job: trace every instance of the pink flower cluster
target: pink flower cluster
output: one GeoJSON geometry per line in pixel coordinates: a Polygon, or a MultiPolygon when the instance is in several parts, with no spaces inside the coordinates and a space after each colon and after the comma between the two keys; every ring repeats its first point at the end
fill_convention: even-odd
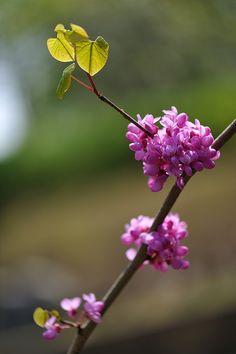
{"type": "Polygon", "coordinates": [[[126,253],[127,258],[132,261],[136,255],[138,247],[142,244],[147,244],[147,260],[143,263],[152,265],[154,268],[163,272],[167,271],[169,265],[170,266],[175,269],[187,269],[189,266],[189,262],[183,258],[188,254],[188,248],[180,244],[181,240],[187,237],[187,224],[179,219],[179,215],[170,213],[165,219],[163,223],[159,226],[157,230],[150,233],[149,232],[153,219],[142,215],[130,221],[130,224],[125,225],[125,233],[121,236],[121,240],[125,245],[129,246],[133,244],[137,247],[133,248],[130,248],[126,253]]]}
{"type": "Polygon", "coordinates": [[[210,169],[215,166],[215,162],[220,156],[220,152],[215,150],[211,146],[214,140],[209,127],[203,127],[197,119],[194,123],[190,122],[186,113],[178,113],[176,107],[171,107],[171,109],[163,111],[164,115],[160,118],[155,118],[151,115],[147,115],[142,119],[138,114],[138,122],[149,132],[154,135],[152,139],[132,123],[128,124],[128,130],[126,137],[130,142],[129,146],[131,150],[135,152],[135,159],[143,161],[143,166],[144,174],[149,177],[148,181],[148,185],[152,192],[156,192],[161,190],[165,182],[169,176],[175,176],[177,184],[181,190],[184,186],[184,175],[190,176],[196,171],[200,171],[205,168],[210,169]],[[162,127],[162,129],[155,125],[158,120],[162,127]]]}
{"type": "Polygon", "coordinates": [[[43,337],[48,340],[51,340],[56,338],[61,331],[62,330],[62,326],[58,323],[57,322],[56,323],[57,319],[55,316],[51,316],[46,322],[44,326],[45,330],[43,333],[43,337]]]}
{"type": "MultiPolygon", "coordinates": [[[[54,316],[50,316],[48,320],[44,324],[45,331],[43,333],[43,337],[48,340],[55,339],[61,330],[70,328],[71,324],[75,327],[79,327],[82,323],[83,319],[89,319],[97,324],[101,322],[102,311],[104,307],[104,303],[101,301],[97,301],[95,295],[92,293],[88,294],[83,294],[84,305],[83,306],[83,310],[79,318],[78,322],[73,323],[73,322],[70,323],[66,321],[60,321],[54,316]]],[[[66,311],[69,317],[74,318],[76,317],[81,303],[81,297],[76,297],[71,299],[67,298],[63,299],[60,304],[62,309],[66,311]]]]}
{"type": "Polygon", "coordinates": [[[94,294],[92,293],[91,293],[87,295],[85,294],[84,293],[83,298],[85,302],[84,306],[84,310],[87,317],[89,319],[96,323],[100,323],[101,321],[101,313],[104,307],[104,303],[101,301],[96,301],[96,298],[94,294]]]}

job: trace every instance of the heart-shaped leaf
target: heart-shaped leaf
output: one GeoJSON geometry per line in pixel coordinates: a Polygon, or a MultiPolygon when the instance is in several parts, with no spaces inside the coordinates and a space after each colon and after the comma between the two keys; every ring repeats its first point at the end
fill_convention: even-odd
{"type": "Polygon", "coordinates": [[[59,82],[56,92],[57,97],[61,99],[63,99],[64,94],[67,92],[70,87],[71,83],[71,75],[72,73],[75,69],[75,63],[74,63],[72,64],[71,64],[63,70],[62,76],[59,82]]]}
{"type": "Polygon", "coordinates": [[[51,310],[50,313],[51,316],[54,317],[59,321],[61,318],[60,313],[56,310],[51,310]]]}
{"type": "Polygon", "coordinates": [[[54,31],[58,33],[59,32],[65,33],[66,31],[66,30],[63,24],[57,24],[54,30],[54,31]]]}
{"type": "Polygon", "coordinates": [[[99,72],[103,68],[106,63],[108,58],[108,54],[109,46],[107,42],[101,37],[98,37],[95,41],[87,40],[79,41],[76,45],[76,59],[78,64],[84,71],[88,73],[92,76],[99,72]]]}
{"type": "Polygon", "coordinates": [[[88,38],[88,35],[84,28],[83,28],[80,26],[74,24],[70,24],[72,31],[81,39],[79,40],[86,39],[88,38]]]}
{"type": "Polygon", "coordinates": [[[36,324],[41,327],[45,327],[44,326],[46,322],[49,318],[49,316],[48,311],[41,308],[41,307],[37,307],[39,308],[36,308],[33,314],[33,319],[36,324]]]}
{"type": "MultiPolygon", "coordinates": [[[[57,38],[49,38],[47,42],[47,46],[49,51],[53,58],[54,58],[59,61],[63,62],[67,62],[74,61],[74,49],[73,47],[66,39],[62,29],[57,30],[57,38]]],[[[64,27],[63,25],[58,25],[56,28],[59,26],[63,26],[64,27]]]]}

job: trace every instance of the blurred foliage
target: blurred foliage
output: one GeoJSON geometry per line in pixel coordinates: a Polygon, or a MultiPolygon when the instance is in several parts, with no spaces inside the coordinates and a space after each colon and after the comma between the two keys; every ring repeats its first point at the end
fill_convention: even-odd
{"type": "MultiPolygon", "coordinates": [[[[33,123],[30,134],[24,146],[18,154],[1,165],[0,183],[1,193],[3,199],[15,194],[19,191],[41,186],[42,188],[53,183],[61,183],[69,179],[81,179],[90,181],[96,175],[105,173],[109,170],[116,170],[126,163],[135,164],[131,154],[128,150],[128,145],[125,136],[126,124],[118,114],[96,100],[95,96],[90,96],[91,103],[94,99],[96,104],[88,109],[88,105],[81,100],[77,111],[76,105],[71,105],[72,99],[68,98],[54,106],[49,107],[45,117],[42,111],[42,116],[33,123]]],[[[234,116],[235,104],[234,96],[235,90],[235,80],[231,77],[224,86],[225,78],[211,81],[196,83],[189,89],[188,85],[177,92],[173,91],[163,92],[158,95],[151,93],[147,96],[140,94],[131,94],[127,97],[122,98],[123,103],[129,112],[133,113],[134,109],[143,115],[146,113],[161,114],[160,107],[167,108],[174,104],[181,110],[185,110],[189,113],[191,118],[200,118],[203,123],[207,125],[211,122],[213,129],[214,135],[218,134],[231,120],[234,116]]]]}
{"type": "MultiPolygon", "coordinates": [[[[236,86],[236,31],[235,27],[236,5],[234,1],[214,0],[195,1],[191,0],[167,1],[143,0],[139,2],[132,0],[89,1],[81,0],[58,1],[1,0],[0,22],[2,27],[0,38],[5,58],[17,69],[16,79],[20,80],[22,89],[31,109],[30,126],[28,137],[23,147],[16,155],[0,164],[0,182],[2,198],[6,198],[18,192],[37,186],[49,185],[70,178],[86,178],[106,171],[110,167],[114,168],[126,163],[133,163],[127,148],[127,143],[123,137],[126,127],[126,122],[108,107],[96,101],[96,98],[73,83],[71,92],[62,103],[56,100],[55,91],[62,65],[53,61],[46,49],[46,41],[53,33],[52,29],[56,23],[77,23],[85,27],[94,38],[101,33],[111,45],[108,64],[96,80],[99,89],[135,116],[136,113],[160,115],[162,109],[175,105],[180,110],[188,112],[191,118],[200,118],[204,124],[212,126],[215,135],[233,118],[236,86]]],[[[77,76],[83,79],[83,73],[79,72],[77,76]]]]}

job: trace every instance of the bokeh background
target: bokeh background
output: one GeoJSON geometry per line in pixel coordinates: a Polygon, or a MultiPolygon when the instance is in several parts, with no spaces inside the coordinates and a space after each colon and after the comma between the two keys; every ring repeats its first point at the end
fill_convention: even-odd
{"type": "MultiPolygon", "coordinates": [[[[35,306],[58,307],[59,299],[92,291],[101,297],[126,264],[123,247],[119,240],[124,224],[137,214],[155,215],[173,181],[160,193],[152,194],[147,187],[140,164],[136,163],[125,139],[127,123],[119,115],[75,83],[63,101],[56,100],[55,91],[64,64],[55,61],[46,50],[46,39],[54,36],[53,29],[57,23],[75,23],[84,26],[92,38],[101,35],[111,44],[108,64],[95,78],[98,89],[133,115],[151,113],[158,117],[162,110],[173,105],[212,128],[215,136],[235,117],[236,75],[236,2],[232,0],[167,0],[163,1],[149,0],[86,0],[0,0],[0,11],[0,231],[0,351],[5,354],[20,353],[28,354],[65,353],[73,335],[70,330],[51,343],[42,340],[40,330],[32,322],[32,313],[35,306]]],[[[189,225],[190,269],[184,272],[169,271],[165,276],[146,268],[138,273],[113,306],[91,339],[87,353],[144,352],[165,354],[228,353],[236,352],[235,326],[236,322],[236,276],[235,199],[236,191],[235,138],[224,148],[216,169],[200,173],[189,184],[174,208],[189,225]]],[[[83,73],[77,69],[77,77],[85,79],[83,73]]]]}

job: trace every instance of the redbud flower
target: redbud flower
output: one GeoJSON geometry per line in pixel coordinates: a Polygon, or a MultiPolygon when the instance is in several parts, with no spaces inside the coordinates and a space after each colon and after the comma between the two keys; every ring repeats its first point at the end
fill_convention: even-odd
{"type": "Polygon", "coordinates": [[[85,302],[84,307],[85,314],[87,317],[89,319],[96,323],[100,323],[101,321],[101,313],[104,307],[104,303],[101,301],[96,301],[96,298],[94,294],[92,293],[88,294],[83,294],[83,298],[85,302]]]}
{"type": "Polygon", "coordinates": [[[154,136],[151,138],[138,128],[131,123],[128,126],[128,131],[126,135],[127,139],[131,142],[129,146],[131,150],[135,152],[135,159],[143,161],[143,170],[145,175],[149,177],[148,182],[149,189],[154,192],[160,191],[163,187],[165,182],[169,176],[175,176],[177,185],[181,190],[184,186],[184,175],[190,176],[196,171],[200,171],[205,168],[210,169],[215,166],[215,161],[220,157],[220,152],[215,150],[211,146],[214,140],[209,127],[203,127],[197,119],[194,123],[190,122],[186,113],[179,113],[175,107],[171,107],[171,109],[163,111],[164,115],[160,118],[155,118],[151,115],[147,115],[142,119],[138,114],[138,122],[154,136]],[[158,120],[162,128],[158,128],[155,124],[158,120]]]}
{"type": "MultiPolygon", "coordinates": [[[[147,260],[143,263],[152,265],[154,268],[163,272],[167,271],[169,265],[170,266],[175,269],[187,269],[189,266],[189,262],[183,258],[188,254],[188,248],[181,245],[181,240],[187,237],[187,224],[179,219],[178,214],[170,214],[166,216],[164,222],[155,231],[149,232],[153,219],[148,217],[140,216],[135,219],[132,219],[130,224],[126,225],[126,233],[121,236],[122,242],[124,243],[124,235],[126,235],[125,239],[130,240],[125,244],[129,245],[133,243],[136,247],[146,243],[147,246],[147,260]],[[143,220],[148,221],[149,219],[149,226],[146,227],[145,232],[140,232],[135,235],[135,239],[131,234],[132,230],[131,223],[135,226],[135,230],[139,230],[139,226],[143,224],[143,220]]],[[[135,258],[137,252],[137,248],[131,248],[126,251],[127,258],[131,261],[135,258]]]]}
{"type": "Polygon", "coordinates": [[[44,326],[45,330],[46,329],[43,333],[43,337],[48,340],[51,340],[56,338],[59,333],[60,333],[61,329],[60,325],[56,323],[56,317],[52,316],[46,322],[44,326]]]}
{"type": "Polygon", "coordinates": [[[126,245],[130,245],[133,243],[140,245],[140,235],[149,231],[153,221],[153,218],[146,217],[146,216],[141,215],[137,217],[139,218],[134,218],[130,220],[130,223],[125,225],[125,232],[121,237],[122,242],[126,245]]]}
{"type": "Polygon", "coordinates": [[[63,299],[60,304],[63,310],[67,311],[68,316],[73,317],[75,317],[77,313],[77,309],[78,309],[81,303],[81,299],[78,297],[76,297],[71,299],[65,298],[63,299]]]}

